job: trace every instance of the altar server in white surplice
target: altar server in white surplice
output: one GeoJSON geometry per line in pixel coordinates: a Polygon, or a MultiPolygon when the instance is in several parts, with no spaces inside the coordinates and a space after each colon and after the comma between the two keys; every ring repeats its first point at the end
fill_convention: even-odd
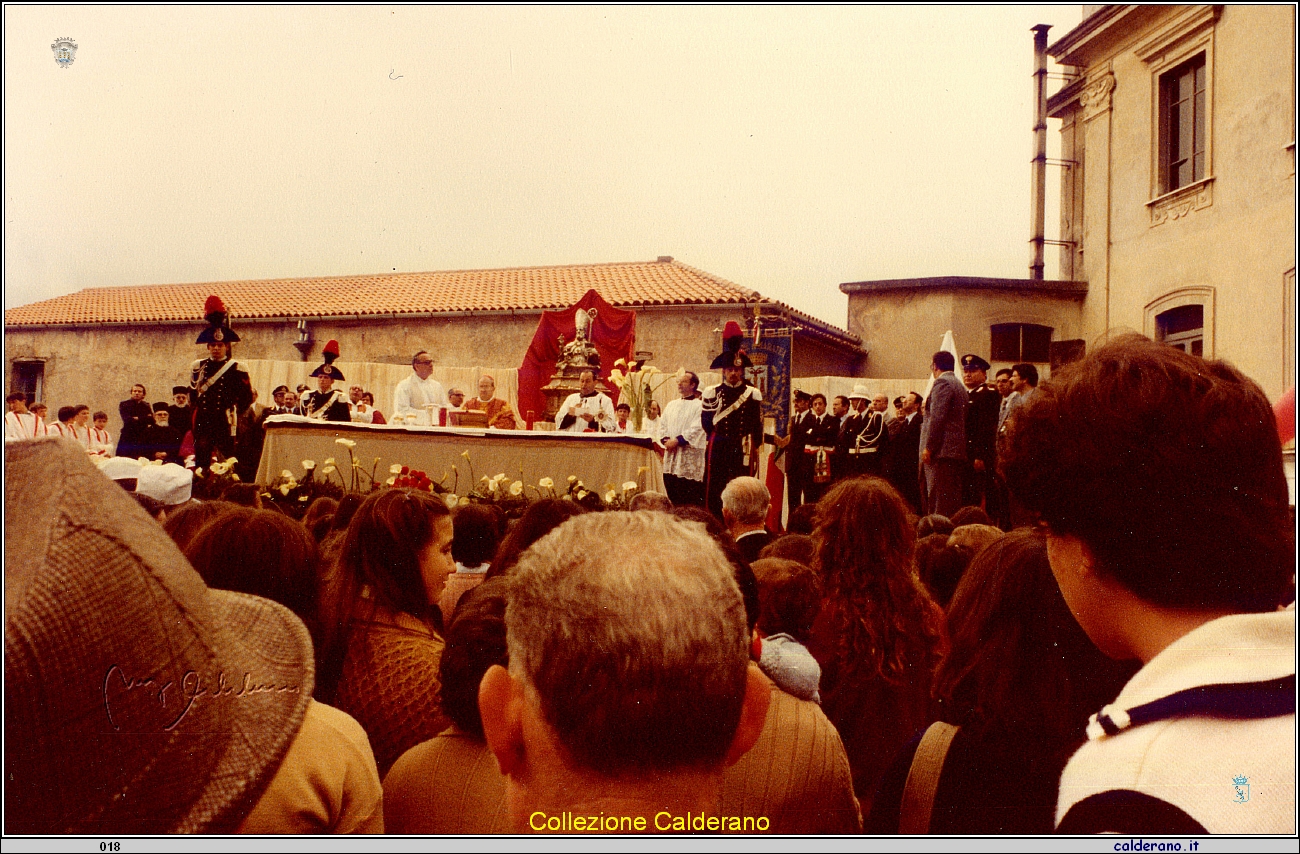
{"type": "Polygon", "coordinates": [[[707,440],[701,421],[701,400],[698,390],[699,378],[693,373],[687,372],[678,380],[679,398],[668,403],[660,417],[662,441],[665,452],[663,463],[665,488],[674,505],[686,504],[705,506],[705,475],[707,440]]]}

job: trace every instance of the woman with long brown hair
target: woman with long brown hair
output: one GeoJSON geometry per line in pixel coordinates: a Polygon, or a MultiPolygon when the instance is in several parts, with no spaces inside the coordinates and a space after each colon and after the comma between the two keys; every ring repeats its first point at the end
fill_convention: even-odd
{"type": "Polygon", "coordinates": [[[824,710],[839,732],[849,757],[855,791],[866,815],[877,785],[891,758],[913,735],[933,720],[930,696],[934,667],[947,646],[943,612],[927,593],[917,575],[914,561],[915,521],[903,498],[887,481],[874,477],[860,477],[838,483],[818,502],[815,531],[816,567],[822,574],[825,596],[808,645],[822,668],[821,692],[824,710]]]}
{"type": "MultiPolygon", "coordinates": [[[[959,727],[943,760],[933,791],[934,797],[928,832],[935,834],[1047,834],[1053,831],[1059,779],[1068,757],[1083,741],[1088,716],[1114,697],[1137,668],[1134,663],[1111,661],[1094,646],[1072,616],[1052,574],[1043,534],[1020,528],[991,543],[976,555],[958,586],[948,611],[953,646],[937,668],[934,691],[942,721],[959,727]]],[[[869,833],[899,833],[904,788],[917,751],[914,743],[901,752],[885,779],[867,825],[869,833]]],[[[915,827],[915,817],[901,820],[902,825],[915,827]]]]}
{"type": "Polygon", "coordinates": [[[454,566],[451,556],[453,529],[450,511],[439,498],[418,490],[388,489],[367,496],[350,522],[334,571],[328,578],[320,601],[325,649],[321,655],[316,697],[351,714],[363,725],[371,741],[381,776],[405,750],[440,733],[450,723],[440,705],[439,665],[444,645],[436,603],[454,566]]]}

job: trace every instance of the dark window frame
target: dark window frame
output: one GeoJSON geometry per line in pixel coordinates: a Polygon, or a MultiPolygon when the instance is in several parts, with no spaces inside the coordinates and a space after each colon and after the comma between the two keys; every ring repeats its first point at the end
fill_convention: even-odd
{"type": "Polygon", "coordinates": [[[1192,303],[1171,308],[1159,313],[1155,317],[1157,340],[1196,356],[1204,356],[1205,311],[1203,303],[1192,303]]]}
{"type": "Polygon", "coordinates": [[[1209,130],[1207,105],[1208,71],[1205,52],[1200,52],[1159,77],[1159,188],[1162,195],[1201,181],[1207,174],[1208,134],[1209,130]]]}
{"type": "Polygon", "coordinates": [[[990,350],[990,359],[994,362],[1005,362],[1050,363],[1050,357],[1053,328],[1037,324],[1023,323],[993,324],[990,328],[991,345],[990,350]]]}

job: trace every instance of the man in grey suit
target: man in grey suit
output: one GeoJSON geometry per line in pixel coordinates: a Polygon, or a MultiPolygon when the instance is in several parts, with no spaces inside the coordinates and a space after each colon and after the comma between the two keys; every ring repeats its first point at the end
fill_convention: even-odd
{"type": "Polygon", "coordinates": [[[965,420],[969,398],[963,384],[954,374],[955,358],[951,353],[939,351],[932,358],[932,375],[935,381],[926,403],[926,417],[922,424],[922,434],[920,442],[920,461],[924,478],[926,511],[950,517],[960,508],[962,489],[962,469],[966,459],[965,420]]]}

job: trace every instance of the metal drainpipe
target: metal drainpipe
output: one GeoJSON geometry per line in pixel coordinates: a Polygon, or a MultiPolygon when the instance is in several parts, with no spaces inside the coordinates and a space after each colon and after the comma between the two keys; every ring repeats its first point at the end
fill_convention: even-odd
{"type": "Polygon", "coordinates": [[[1035,153],[1032,163],[1031,183],[1032,189],[1030,280],[1044,280],[1045,212],[1045,191],[1047,156],[1047,38],[1051,25],[1038,24],[1031,29],[1034,34],[1034,58],[1035,112],[1034,137],[1035,153]]]}

